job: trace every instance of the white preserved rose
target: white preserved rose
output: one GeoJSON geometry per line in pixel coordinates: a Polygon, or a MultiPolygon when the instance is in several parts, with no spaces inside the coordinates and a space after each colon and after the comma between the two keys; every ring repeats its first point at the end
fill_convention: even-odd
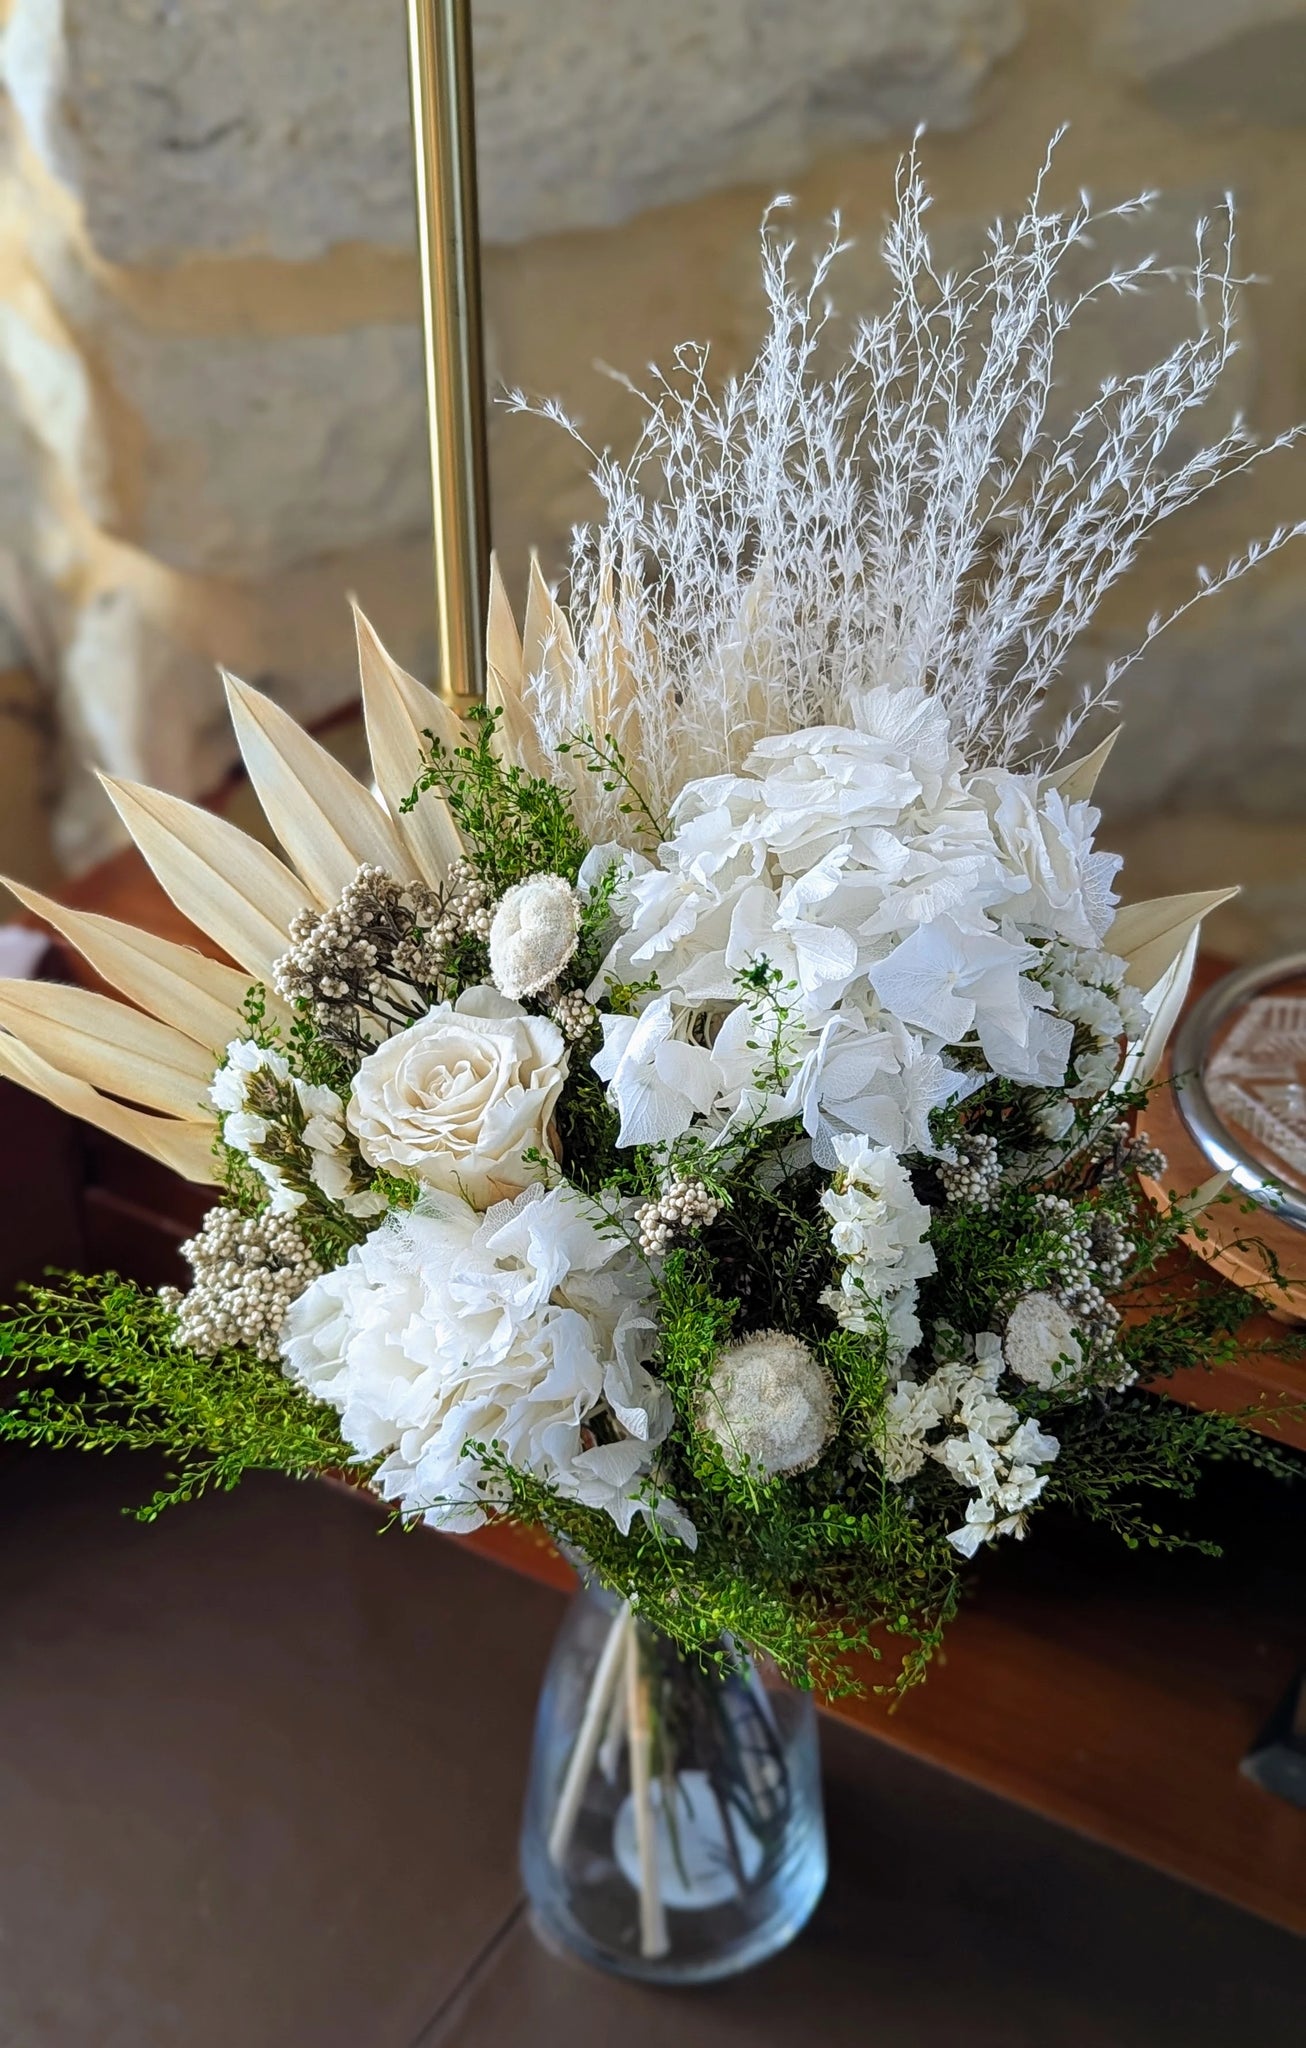
{"type": "Polygon", "coordinates": [[[467,989],[453,1004],[443,1003],[363,1059],[355,1078],[348,1108],[348,1123],[368,1164],[417,1180],[434,1189],[462,1195],[477,1209],[513,1196],[544,1176],[545,1166],[525,1155],[548,1151],[550,1124],[567,1071],[565,1039],[552,1021],[528,1014],[493,988],[467,989]]]}

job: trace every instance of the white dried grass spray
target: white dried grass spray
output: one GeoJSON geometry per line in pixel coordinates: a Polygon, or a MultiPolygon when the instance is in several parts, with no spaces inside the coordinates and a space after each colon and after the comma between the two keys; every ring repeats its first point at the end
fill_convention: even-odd
{"type": "MultiPolygon", "coordinates": [[[[793,247],[764,222],[761,254],[770,325],[754,363],[714,392],[705,347],[682,345],[670,374],[652,373],[642,434],[629,459],[591,453],[605,518],[574,534],[568,600],[577,651],[551,649],[527,680],[546,751],[581,735],[614,745],[658,816],[691,777],[736,769],[759,737],[821,723],[851,723],[855,693],[876,682],[924,683],[945,702],[972,763],[1028,759],[1035,720],[1076,638],[1156,525],[1301,432],[1300,428],[1260,445],[1240,418],[1197,454],[1167,460],[1174,433],[1210,396],[1236,348],[1232,204],[1216,227],[1198,222],[1193,268],[1161,271],[1152,258],[1109,270],[1069,297],[1060,288],[1065,259],[1106,223],[1145,212],[1153,194],[1098,212],[1084,195],[1069,211],[1051,210],[1042,196],[1055,138],[1022,213],[989,229],[985,256],[964,276],[939,272],[923,224],[929,201],[915,147],[903,160],[882,253],[893,287],[887,311],[860,323],[832,371],[817,363],[831,349],[827,278],[843,247],[837,226],[805,289],[793,282],[793,247]],[[1194,306],[1194,331],[1148,371],[1107,381],[1068,424],[1054,429],[1048,414],[1057,344],[1090,303],[1135,292],[1156,277],[1182,282],[1194,306]]],[[[1057,756],[1164,626],[1306,530],[1284,525],[1212,574],[1201,570],[1193,597],[1151,622],[1141,646],[1112,665],[1061,725],[1050,753],[1057,756]]],[[[584,825],[595,839],[634,837],[627,789],[582,747],[562,756],[584,825]]],[[[580,435],[558,408],[511,396],[515,408],[539,411],[580,435]]]]}

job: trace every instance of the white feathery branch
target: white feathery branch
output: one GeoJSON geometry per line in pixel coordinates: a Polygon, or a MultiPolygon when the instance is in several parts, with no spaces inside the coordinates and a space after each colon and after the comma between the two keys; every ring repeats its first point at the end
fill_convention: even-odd
{"type": "MultiPolygon", "coordinates": [[[[1190,270],[1161,269],[1152,257],[1107,268],[1071,293],[1063,289],[1066,259],[1108,224],[1144,213],[1153,193],[1098,211],[1086,197],[1059,211],[1044,198],[1055,136],[1023,210],[991,228],[983,256],[966,275],[940,273],[924,225],[930,199],[915,146],[902,161],[882,252],[892,287],[887,307],[837,347],[825,293],[843,244],[838,222],[805,287],[796,282],[793,244],[777,235],[773,207],[762,226],[762,273],[770,320],[755,362],[716,387],[705,346],[681,345],[666,375],[652,367],[642,388],[621,377],[644,411],[642,433],[629,459],[588,450],[604,517],[574,535],[567,600],[575,647],[554,648],[523,679],[547,756],[578,734],[613,742],[659,816],[690,778],[736,769],[759,738],[816,724],[852,722],[858,692],[879,682],[922,683],[944,699],[971,762],[1010,762],[1030,755],[1039,712],[1076,639],[1151,532],[1174,513],[1297,437],[1294,429],[1261,446],[1241,421],[1176,462],[1174,434],[1212,395],[1238,344],[1232,206],[1216,230],[1201,222],[1190,270]],[[1060,430],[1049,418],[1058,345],[1087,307],[1167,282],[1183,286],[1193,305],[1195,329],[1149,370],[1107,381],[1060,430]]],[[[634,836],[620,779],[594,773],[584,750],[560,757],[586,829],[596,841],[634,836]]],[[[1196,595],[1223,588],[1304,530],[1286,525],[1212,574],[1196,595]]],[[[1050,751],[1055,759],[1143,650],[1120,660],[1063,724],[1050,751]]],[[[535,406],[515,392],[510,403],[578,432],[553,402],[535,406]]],[[[1196,596],[1156,625],[1142,644],[1189,609],[1196,596]]]]}

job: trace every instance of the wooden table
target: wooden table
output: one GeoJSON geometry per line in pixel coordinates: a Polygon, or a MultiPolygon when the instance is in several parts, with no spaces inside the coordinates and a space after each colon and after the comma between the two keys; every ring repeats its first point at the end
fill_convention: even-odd
{"type": "MultiPolygon", "coordinates": [[[[1306,1813],[1273,1798],[1239,1774],[1239,1762],[1306,1655],[1306,1549],[1299,1519],[1293,1544],[1267,1522],[1264,1546],[1245,1567],[1118,1556],[1041,1529],[1034,1543],[1001,1546],[976,1573],[976,1588],[928,1682],[892,1713],[875,1697],[837,1704],[832,1711],[884,1740],[1287,1926],[1306,1932],[1306,1813]]],[[[84,1234],[88,1264],[108,1263],[150,1282],[177,1276],[177,1245],[199,1218],[209,1197],[93,1133],[84,1140],[84,1234]]],[[[77,903],[183,939],[196,940],[134,854],[123,854],[69,892],[77,903]]],[[[1292,1361],[1255,1356],[1226,1374],[1194,1373],[1168,1390],[1200,1406],[1234,1408],[1264,1395],[1306,1398],[1306,1369],[1292,1361]]],[[[569,1569],[548,1547],[521,1531],[491,1530],[468,1540],[512,1567],[553,1583],[569,1583],[569,1569]]]]}

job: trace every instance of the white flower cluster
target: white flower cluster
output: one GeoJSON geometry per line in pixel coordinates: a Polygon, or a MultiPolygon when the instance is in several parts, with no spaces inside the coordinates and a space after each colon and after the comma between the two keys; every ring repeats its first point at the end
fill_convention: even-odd
{"type": "Polygon", "coordinates": [[[497,904],[488,935],[491,974],[496,987],[511,1000],[538,994],[552,986],[577,949],[580,905],[573,887],[561,876],[541,872],[508,889],[497,904]]]}
{"type": "Polygon", "coordinates": [[[482,1445],[571,1500],[605,1510],[625,1533],[637,1511],[657,1515],[687,1540],[693,1531],[669,1502],[657,1499],[650,1476],[653,1453],[673,1419],[668,1393],[643,1367],[655,1335],[644,1269],[610,1219],[565,1183],[546,1192],[539,1184],[482,1215],[457,1196],[431,1192],[412,1213],[394,1212],[336,1269],[315,1280],[290,1311],[282,1342],[288,1375],[338,1411],[344,1436],[361,1458],[382,1460],[370,1483],[404,1512],[450,1530],[474,1530],[504,1494],[503,1477],[473,1448],[482,1445]]]}
{"type": "Polygon", "coordinates": [[[721,1204],[701,1180],[673,1174],[655,1200],[643,1204],[636,1212],[634,1218],[641,1250],[649,1257],[663,1257],[673,1245],[710,1226],[720,1213],[721,1204]]]}
{"type": "Polygon", "coordinates": [[[1011,1309],[1004,1335],[1004,1352],[1008,1368],[1025,1382],[1046,1391],[1073,1384],[1084,1363],[1083,1348],[1070,1314],[1055,1296],[1040,1290],[1024,1295],[1011,1309]]]}
{"type": "Polygon", "coordinates": [[[969,1356],[944,1361],[924,1382],[903,1377],[888,1399],[882,1420],[881,1456],[887,1478],[900,1484],[920,1473],[928,1457],[939,1461],[961,1486],[973,1492],[961,1527],[948,1533],[948,1541],[966,1557],[973,1557],[981,1544],[1006,1535],[1024,1536],[1027,1512],[1047,1485],[1048,1467],[1059,1453],[1060,1443],[1031,1419],[1021,1420],[1016,1409],[997,1392],[1006,1362],[1001,1337],[983,1332],[965,1346],[969,1356]]]}
{"type": "Polygon", "coordinates": [[[822,1298],[844,1328],[862,1332],[887,1331],[890,1355],[901,1360],[920,1342],[921,1330],[916,1314],[917,1282],[935,1271],[934,1249],[924,1240],[930,1221],[930,1210],[917,1199],[905,1167],[890,1148],[869,1146],[863,1138],[842,1135],[834,1140],[837,1165],[833,1183],[821,1196],[821,1206],[831,1221],[831,1242],[844,1263],[838,1288],[827,1290],[822,1298]]]}
{"type": "Polygon", "coordinates": [[[1088,949],[1056,941],[1045,948],[1037,976],[1052,997],[1058,1016],[1091,1032],[1091,1047],[1077,1055],[1064,1096],[1045,1108],[1041,1119],[1046,1136],[1063,1137],[1073,1121],[1073,1103],[1078,1100],[1096,1100],[1110,1090],[1120,1066],[1120,1038],[1136,1039],[1145,1029],[1150,1018],[1142,997],[1127,980],[1127,962],[1100,948],[1088,949]]]}
{"type": "Polygon", "coordinates": [[[265,1213],[248,1219],[229,1209],[216,1207],[208,1212],[195,1238],[183,1243],[180,1250],[192,1268],[192,1286],[184,1296],[174,1288],[160,1289],[160,1299],[175,1312],[177,1341],[202,1357],[213,1357],[230,1348],[246,1348],[270,1362],[278,1359],[280,1334],[291,1305],[322,1269],[290,1216],[265,1213]]]}
{"type": "Polygon", "coordinates": [[[977,1086],[976,1054],[993,1074],[1048,1089],[1063,1084],[1075,1027],[1039,974],[1048,941],[1092,952],[1110,927],[1116,858],[1092,849],[1098,813],[1041,777],[998,770],[968,772],[941,703],[923,688],[878,686],[855,696],[855,727],[824,726],[761,740],[740,772],[690,781],[674,803],[672,832],[653,865],[635,862],[621,901],[625,926],[589,993],[657,978],[637,1015],[604,1017],[605,1044],[593,1062],[621,1116],[621,1144],[669,1141],[697,1119],[711,1125],[801,1115],[819,1164],[832,1164],[834,1135],[852,1131],[894,1151],[931,1150],[929,1112],[977,1086]],[[739,975],[765,958],[792,993],[781,1086],[759,1084],[755,1007],[741,1000],[739,975]],[[962,1044],[972,1053],[963,1069],[948,1057],[962,1044]]]}
{"type": "Polygon", "coordinates": [[[220,1114],[223,1142],[245,1156],[269,1188],[271,1213],[288,1214],[302,1206],[310,1184],[353,1215],[364,1217],[382,1212],[385,1200],[361,1184],[355,1173],[345,1126],[345,1105],[334,1091],[293,1076],[283,1053],[248,1040],[232,1040],[209,1088],[209,1098],[220,1114]]]}

